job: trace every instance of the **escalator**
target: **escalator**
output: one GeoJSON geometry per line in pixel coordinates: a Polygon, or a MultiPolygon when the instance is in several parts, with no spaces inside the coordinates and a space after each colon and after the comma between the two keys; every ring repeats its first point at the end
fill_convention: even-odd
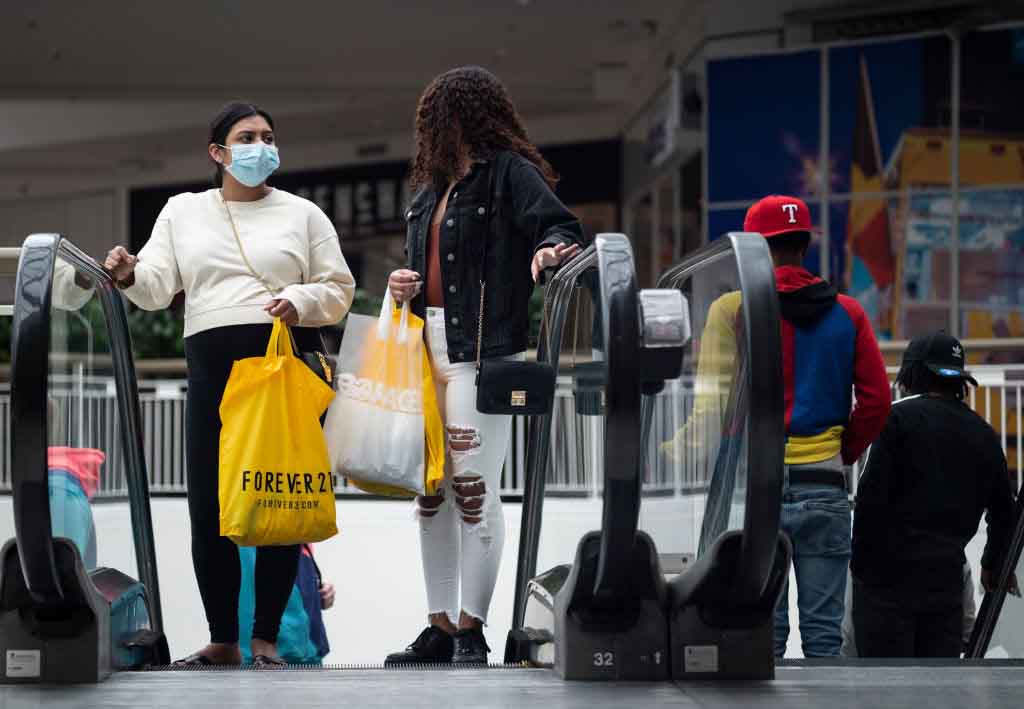
{"type": "Polygon", "coordinates": [[[597,362],[576,379],[579,397],[590,397],[597,379],[605,405],[551,414],[562,421],[540,420],[531,433],[513,625],[506,651],[506,662],[550,663],[564,678],[648,680],[689,677],[759,679],[773,677],[771,614],[789,566],[789,543],[779,534],[783,441],[779,316],[771,262],[763,239],[753,234],[729,234],[666,273],[656,290],[639,292],[629,313],[615,309],[616,297],[636,290],[627,245],[599,237],[594,248],[556,275],[550,289],[553,317],[546,349],[557,366],[566,311],[574,290],[592,290],[601,347],[595,349],[597,362]],[[603,480],[590,528],[573,552],[562,534],[546,534],[542,520],[560,514],[560,491],[542,474],[554,453],[551,441],[572,417],[593,417],[603,434],[603,480]],[[678,331],[671,336],[657,319],[657,302],[676,295],[678,331]],[[721,317],[723,303],[733,303],[728,322],[710,322],[721,317]]]}
{"type": "MultiPolygon", "coordinates": [[[[97,681],[116,670],[166,665],[169,657],[163,635],[138,398],[124,306],[107,274],[69,242],[56,236],[34,235],[25,242],[19,270],[14,325],[13,404],[15,538],[4,549],[0,615],[4,652],[14,652],[24,665],[9,681],[97,681]],[[131,510],[134,559],[107,559],[103,525],[92,520],[88,499],[53,501],[77,479],[60,461],[77,455],[118,461],[131,510]],[[94,421],[88,414],[89,391],[97,386],[117,389],[118,421],[94,421]],[[73,529],[75,520],[87,516],[86,533],[73,529]],[[73,664],[84,669],[71,679],[67,668],[73,664]]],[[[748,526],[740,530],[708,529],[706,537],[723,538],[674,581],[664,575],[653,529],[640,529],[646,476],[652,465],[649,440],[656,407],[665,405],[666,380],[678,393],[681,369],[688,359],[689,319],[703,319],[685,304],[697,294],[683,284],[719,260],[738,263],[739,287],[771,289],[772,281],[763,253],[741,259],[752,246],[734,236],[685,264],[659,289],[637,290],[630,242],[623,235],[600,235],[585,253],[557,274],[546,296],[550,326],[539,355],[557,365],[570,301],[577,291],[587,290],[592,298],[595,358],[579,368],[577,380],[589,379],[588,429],[597,452],[589,457],[601,508],[600,520],[582,538],[569,563],[534,579],[538,558],[545,558],[542,528],[552,433],[559,434],[551,415],[531,422],[527,465],[528,477],[509,663],[555,667],[560,676],[662,680],[672,676],[671,625],[689,623],[687,609],[700,608],[707,587],[726,582],[740,590],[729,599],[736,609],[762,599],[776,551],[743,543],[746,528],[774,539],[778,518],[748,510],[748,526]],[[547,589],[554,601],[548,642],[534,643],[538,631],[522,622],[537,589],[547,589]]],[[[765,508],[777,507],[778,476],[759,472],[775,464],[771,455],[762,455],[749,494],[765,494],[765,508]]],[[[756,448],[767,449],[771,426],[759,432],[750,418],[749,396],[738,396],[730,412],[744,436],[759,436],[756,448]]],[[[778,322],[775,311],[759,312],[752,303],[744,352],[777,352],[770,339],[761,345],[752,342],[763,323],[778,322]]],[[[735,489],[739,465],[735,447],[724,446],[719,469],[711,482],[723,491],[735,489]]],[[[736,381],[763,386],[755,371],[746,366],[736,369],[736,381]]]]}
{"type": "MultiPolygon", "coordinates": [[[[115,685],[137,693],[159,686],[164,700],[189,701],[192,692],[232,690],[234,702],[336,703],[338,691],[399,706],[413,691],[422,703],[441,702],[455,681],[486,707],[538,692],[550,706],[629,706],[676,703],[683,694],[697,704],[792,706],[814,693],[821,703],[845,696],[848,689],[900,683],[905,696],[943,706],[953,676],[967,699],[1020,696],[1024,682],[984,666],[959,670],[937,668],[779,667],[772,658],[772,611],[791,562],[788,541],[779,534],[783,430],[778,308],[770,259],[762,238],[729,233],[664,274],[656,290],[637,289],[630,243],[622,235],[605,235],[553,277],[545,300],[548,323],[538,355],[567,371],[574,397],[560,400],[551,414],[531,419],[512,620],[502,672],[467,669],[404,670],[400,683],[371,665],[329,673],[244,673],[226,685],[216,672],[124,673],[115,685]],[[771,679],[779,672],[787,683],[737,683],[724,692],[722,681],[771,679]],[[564,680],[629,680],[593,686],[564,680]]],[[[124,304],[103,269],[68,242],[50,234],[27,239],[19,266],[14,324],[12,406],[14,536],[0,554],[0,684],[98,682],[118,670],[164,668],[170,657],[164,636],[138,397],[124,304]],[[90,500],[90,485],[123,493],[131,513],[130,527],[90,500]],[[101,392],[118,400],[116,417],[97,416],[90,402],[101,392]],[[113,536],[131,539],[129,555],[113,536]]],[[[1013,642],[1019,599],[991,597],[980,613],[973,657],[1016,656],[1013,642]]],[[[1004,574],[1017,567],[1024,538],[1022,520],[1004,574]]]]}
{"type": "Polygon", "coordinates": [[[164,637],[137,389],[124,306],[110,279],[94,261],[57,235],[32,235],[22,248],[16,283],[12,336],[11,429],[12,494],[15,536],[0,550],[0,654],[5,660],[4,682],[97,682],[116,670],[168,662],[168,649],[164,637]],[[103,466],[125,471],[123,485],[131,507],[130,530],[104,523],[91,501],[98,487],[113,482],[100,476],[103,466]],[[99,420],[88,412],[96,390],[117,389],[118,420],[99,420]],[[117,558],[124,544],[110,542],[110,536],[131,535],[132,558],[117,558]]]}

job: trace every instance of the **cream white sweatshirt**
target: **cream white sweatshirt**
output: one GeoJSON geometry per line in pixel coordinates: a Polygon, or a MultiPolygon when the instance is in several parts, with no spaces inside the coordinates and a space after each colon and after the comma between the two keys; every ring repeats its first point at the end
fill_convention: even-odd
{"type": "MultiPolygon", "coordinates": [[[[130,300],[145,310],[166,308],[178,291],[185,291],[185,336],[226,325],[270,323],[273,319],[262,309],[273,298],[264,285],[249,270],[240,254],[219,189],[198,193],[183,193],[170,198],[158,217],[150,238],[138,255],[134,285],[123,290],[130,300]]],[[[339,239],[328,217],[312,202],[276,188],[265,197],[253,202],[227,202],[250,264],[280,299],[288,299],[296,308],[301,326],[320,326],[338,323],[349,310],[356,285],[341,251],[339,239]]]]}

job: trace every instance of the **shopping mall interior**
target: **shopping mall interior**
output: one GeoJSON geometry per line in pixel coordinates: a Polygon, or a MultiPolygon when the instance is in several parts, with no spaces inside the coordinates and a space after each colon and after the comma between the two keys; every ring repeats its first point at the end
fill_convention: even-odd
{"type": "MultiPolygon", "coordinates": [[[[1010,706],[1024,694],[1024,604],[1005,590],[996,599],[978,589],[975,630],[967,632],[963,660],[946,663],[805,660],[785,545],[777,547],[782,412],[756,400],[772,387],[779,318],[766,249],[744,232],[746,210],[766,194],[792,195],[806,201],[814,226],[804,265],[862,306],[893,381],[908,341],[941,329],[961,340],[977,384],[966,403],[996,430],[1015,496],[1024,484],[1024,1],[994,0],[180,0],[177,3],[45,0],[9,2],[0,23],[0,652],[36,652],[36,674],[0,676],[0,703],[46,702],[54,706],[344,702],[401,706],[447,701],[464,686],[480,707],[527,701],[551,706],[1010,706]],[[339,600],[324,625],[332,647],[322,673],[281,673],[276,685],[251,674],[116,671],[146,664],[161,670],[208,635],[188,548],[184,294],[164,310],[145,312],[121,296],[100,265],[113,246],[137,254],[171,196],[211,188],[209,122],[226,102],[249,101],[273,113],[281,165],[268,184],[311,200],[333,224],[356,285],[352,314],[377,318],[390,274],[404,265],[417,102],[426,86],[451,67],[484,66],[504,83],[532,139],[559,176],[555,194],[582,222],[589,248],[530,301],[529,357],[548,358],[559,373],[552,414],[515,418],[501,480],[506,526],[505,554],[485,632],[494,658],[506,662],[479,674],[468,670],[405,671],[406,687],[377,665],[421,622],[425,601],[411,503],[367,495],[339,478],[337,488],[339,536],[316,546],[317,563],[339,600]],[[45,523],[46,550],[37,564],[26,545],[39,497],[19,467],[33,444],[44,464],[48,446],[105,450],[105,463],[90,494],[94,573],[100,566],[136,580],[146,601],[133,646],[97,653],[69,620],[38,650],[21,650],[17,633],[41,639],[50,630],[25,609],[69,604],[57,573],[67,560],[45,523]],[[748,314],[745,346],[731,353],[747,387],[733,387],[716,403],[720,421],[695,436],[692,456],[664,456],[664,445],[693,418],[701,330],[721,295],[740,291],[748,314]],[[645,292],[683,291],[691,333],[672,370],[643,345],[645,292]],[[664,646],[614,671],[587,621],[626,658],[656,597],[670,627],[664,646]],[[793,630],[778,663],[764,645],[764,598],[787,594],[793,630]],[[650,598],[615,596],[647,570],[632,549],[615,557],[625,528],[650,543],[649,556],[659,558],[650,598]],[[632,619],[595,620],[556,591],[577,586],[632,619]],[[721,610],[710,597],[752,582],[738,626],[710,621],[721,610]],[[86,683],[112,675],[90,700],[82,688],[37,688],[66,681],[55,667],[84,662],[86,683]],[[59,304],[62,263],[96,292],[69,308],[59,304]],[[624,273],[641,322],[617,321],[612,281],[624,273]],[[617,326],[642,344],[613,356],[617,326]],[[704,639],[679,645],[671,634],[699,626],[704,639]],[[723,557],[751,567],[721,581],[723,557]],[[629,477],[617,472],[625,450],[635,452],[629,477]],[[18,575],[28,600],[20,607],[9,579],[18,575]],[[691,570],[713,580],[687,587],[691,570]],[[564,683],[584,653],[589,665],[564,683]],[[535,614],[556,616],[549,633],[535,614]]],[[[1015,571],[1024,544],[1024,514],[1016,528],[1006,579],[1015,571]]],[[[322,330],[330,356],[343,348],[344,322],[322,330]]],[[[986,542],[984,524],[965,552],[976,571],[986,542]]],[[[846,471],[851,502],[867,455],[846,471]]]]}

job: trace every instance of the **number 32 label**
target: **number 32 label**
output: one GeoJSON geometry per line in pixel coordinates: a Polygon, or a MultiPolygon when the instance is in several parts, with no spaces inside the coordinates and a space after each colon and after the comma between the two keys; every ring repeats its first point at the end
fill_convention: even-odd
{"type": "Polygon", "coordinates": [[[593,665],[596,667],[615,667],[614,658],[614,652],[595,652],[593,655],[593,665]]]}

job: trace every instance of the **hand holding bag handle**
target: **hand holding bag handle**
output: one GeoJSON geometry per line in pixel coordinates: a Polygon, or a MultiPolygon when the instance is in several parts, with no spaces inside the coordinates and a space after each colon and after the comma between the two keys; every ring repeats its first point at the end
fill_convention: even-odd
{"type": "MultiPolygon", "coordinates": [[[[490,227],[493,214],[493,199],[495,184],[495,174],[499,168],[499,160],[497,156],[490,166],[485,225],[480,270],[480,289],[476,357],[477,411],[487,414],[516,415],[534,415],[551,413],[553,405],[555,382],[555,371],[549,363],[514,361],[503,359],[482,360],[482,350],[486,285],[486,263],[488,243],[491,237],[490,227]]],[[[542,331],[546,320],[546,302],[542,319],[542,331]]]]}
{"type": "MultiPolygon", "coordinates": [[[[321,351],[317,351],[306,353],[299,351],[290,328],[282,320],[281,325],[287,330],[293,353],[300,359],[319,377],[325,381],[329,386],[333,386],[333,377],[331,368],[324,354],[326,347],[323,342],[322,336],[318,331],[321,341],[321,351]]],[[[222,192],[220,196],[223,204],[240,254],[251,275],[259,282],[272,298],[277,298],[277,293],[262,276],[257,273],[248,258],[244,248],[231,211],[222,192]]]]}
{"type": "MultiPolygon", "coordinates": [[[[395,307],[395,303],[389,288],[387,289],[382,305],[377,328],[377,338],[383,340],[389,337],[392,321],[392,317],[395,307]]],[[[396,339],[397,343],[404,344],[408,339],[409,322],[410,308],[409,301],[407,300],[401,305],[401,315],[399,325],[399,330],[396,339]]]]}

